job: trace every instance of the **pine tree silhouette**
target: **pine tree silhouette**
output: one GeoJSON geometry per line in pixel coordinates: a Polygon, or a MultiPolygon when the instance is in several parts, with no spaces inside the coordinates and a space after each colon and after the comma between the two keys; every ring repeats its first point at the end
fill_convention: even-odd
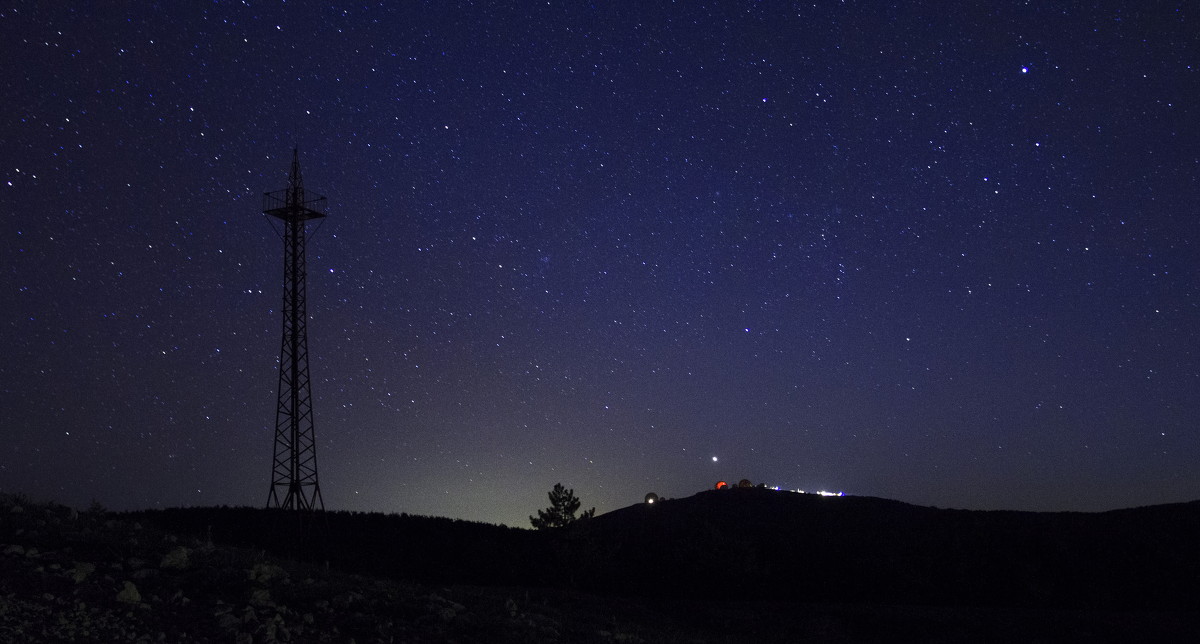
{"type": "Polygon", "coordinates": [[[538,510],[536,517],[531,515],[530,520],[533,527],[539,530],[566,526],[578,520],[594,517],[595,508],[594,507],[582,513],[577,519],[575,515],[580,506],[581,502],[574,494],[574,489],[565,489],[561,483],[556,483],[554,487],[548,494],[550,505],[546,510],[538,510]]]}

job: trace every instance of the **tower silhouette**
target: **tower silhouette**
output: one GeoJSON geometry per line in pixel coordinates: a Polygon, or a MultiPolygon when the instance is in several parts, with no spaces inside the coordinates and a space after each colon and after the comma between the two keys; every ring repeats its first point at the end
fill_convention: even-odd
{"type": "Polygon", "coordinates": [[[287,189],[264,193],[263,214],[283,221],[284,277],[283,322],[281,343],[271,488],[268,496],[267,507],[308,510],[324,508],[318,480],[315,436],[310,383],[306,321],[306,225],[309,220],[324,218],[325,197],[305,192],[298,159],[298,150],[294,150],[287,189]]]}

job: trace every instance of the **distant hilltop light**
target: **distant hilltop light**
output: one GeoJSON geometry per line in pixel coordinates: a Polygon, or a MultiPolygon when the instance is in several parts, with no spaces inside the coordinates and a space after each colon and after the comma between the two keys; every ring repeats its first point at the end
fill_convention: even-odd
{"type": "Polygon", "coordinates": [[[847,494],[842,491],[833,492],[825,490],[812,491],[808,491],[801,489],[793,489],[763,484],[755,486],[749,479],[743,479],[738,482],[736,486],[732,486],[724,480],[717,481],[713,489],[718,490],[763,488],[783,492],[814,495],[825,497],[843,497],[847,494]]]}
{"type": "Polygon", "coordinates": [[[821,496],[830,497],[840,497],[845,496],[845,493],[841,491],[837,492],[831,492],[823,490],[818,491],[814,492],[807,492],[803,490],[798,489],[794,491],[802,494],[813,494],[821,496]]]}

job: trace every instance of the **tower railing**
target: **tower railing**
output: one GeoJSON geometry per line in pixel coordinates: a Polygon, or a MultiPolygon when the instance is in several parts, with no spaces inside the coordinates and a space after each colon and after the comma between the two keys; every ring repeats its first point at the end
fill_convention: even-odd
{"type": "Polygon", "coordinates": [[[324,217],[325,197],[305,192],[298,160],[298,152],[294,151],[288,188],[263,194],[263,214],[283,220],[283,278],[282,329],[271,485],[266,507],[307,510],[324,509],[318,478],[307,338],[305,228],[308,221],[324,217]]]}

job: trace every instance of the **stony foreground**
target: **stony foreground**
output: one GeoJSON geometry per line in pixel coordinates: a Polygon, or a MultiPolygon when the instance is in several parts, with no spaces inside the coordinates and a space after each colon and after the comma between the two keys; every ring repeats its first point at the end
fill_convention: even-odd
{"type": "Polygon", "coordinates": [[[435,589],[398,581],[372,579],[268,557],[262,552],[220,546],[200,540],[187,540],[136,523],[113,519],[102,511],[80,512],[58,505],[29,503],[17,497],[0,496],[0,641],[49,642],[187,642],[443,642],[641,641],[636,635],[580,624],[565,629],[559,618],[529,605],[524,592],[487,589],[435,589]]]}
{"type": "Polygon", "coordinates": [[[593,642],[597,643],[826,642],[1188,641],[1200,627],[1200,620],[1193,612],[1097,611],[805,603],[790,601],[742,601],[734,591],[707,600],[639,599],[634,588],[625,597],[556,589],[423,584],[342,572],[325,566],[300,563],[256,549],[232,547],[166,531],[97,509],[81,513],[61,505],[32,503],[20,497],[0,494],[0,642],[382,642],[593,642]]]}

